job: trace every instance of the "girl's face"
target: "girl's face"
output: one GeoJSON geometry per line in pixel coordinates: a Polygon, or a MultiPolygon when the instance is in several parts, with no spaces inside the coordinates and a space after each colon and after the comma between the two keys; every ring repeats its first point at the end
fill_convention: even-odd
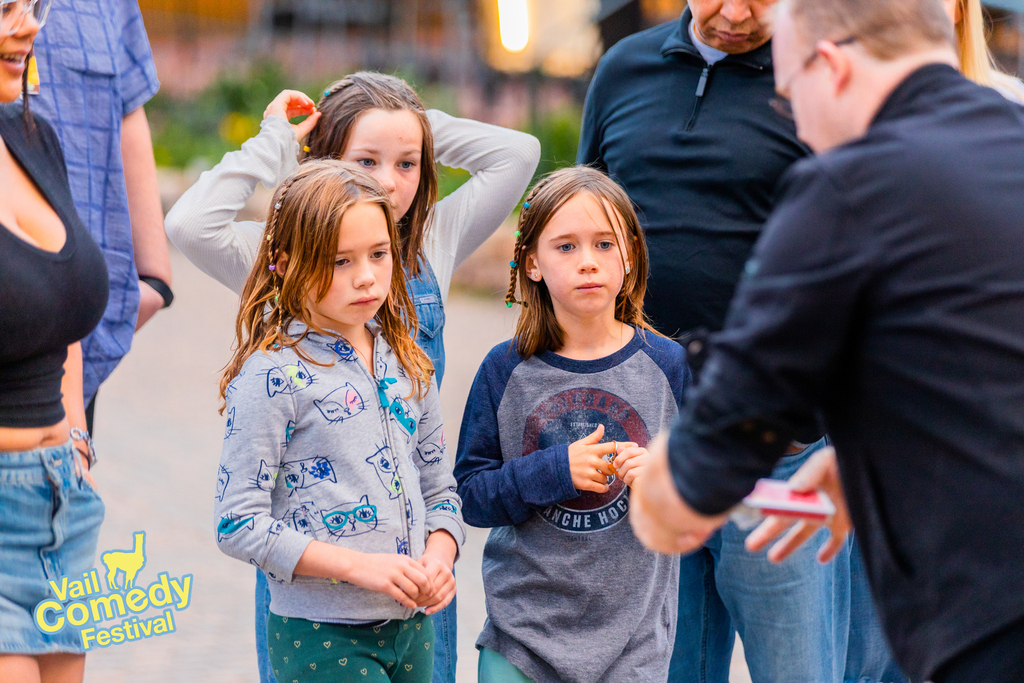
{"type": "Polygon", "coordinates": [[[423,132],[419,118],[412,112],[407,110],[387,111],[379,109],[371,109],[359,116],[352,127],[347,146],[341,159],[354,163],[363,168],[383,186],[396,208],[396,220],[400,220],[409,210],[416,196],[420,181],[423,132]]]}
{"type": "Polygon", "coordinates": [[[567,315],[583,319],[591,319],[598,316],[609,316],[613,321],[615,301],[624,283],[624,262],[628,264],[627,253],[623,246],[621,226],[610,226],[605,211],[619,223],[618,214],[610,204],[584,192],[567,201],[554,215],[543,229],[536,246],[526,257],[526,274],[532,280],[545,282],[558,320],[567,315]]]}
{"type": "Polygon", "coordinates": [[[353,334],[375,316],[378,310],[385,302],[390,288],[393,265],[387,221],[380,205],[370,202],[357,202],[344,213],[341,224],[335,264],[331,285],[324,299],[318,302],[314,300],[315,292],[311,293],[307,305],[312,314],[312,322],[323,329],[330,329],[351,339],[353,334]]]}
{"type": "Polygon", "coordinates": [[[19,1],[7,8],[8,17],[0,21],[0,102],[7,103],[15,101],[22,92],[22,76],[28,64],[28,56],[31,51],[34,39],[40,28],[32,13],[24,14],[19,1]],[[20,20],[20,24],[12,35],[6,35],[12,26],[16,26],[20,20]]]}

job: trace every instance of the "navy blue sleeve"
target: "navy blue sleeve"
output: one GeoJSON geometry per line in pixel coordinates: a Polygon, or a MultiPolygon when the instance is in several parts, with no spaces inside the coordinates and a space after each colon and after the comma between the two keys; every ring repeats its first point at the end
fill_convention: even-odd
{"type": "Polygon", "coordinates": [[[601,83],[605,59],[601,59],[590,84],[585,101],[576,161],[580,165],[591,165],[607,173],[607,166],[602,157],[600,152],[602,140],[602,123],[600,116],[602,93],[601,83]]]}
{"type": "Polygon", "coordinates": [[[506,343],[498,346],[489,353],[478,372],[469,395],[460,432],[454,472],[463,506],[463,518],[468,525],[479,527],[511,526],[526,521],[534,514],[534,510],[563,502],[580,495],[573,486],[568,464],[568,444],[557,445],[505,462],[501,451],[498,411],[505,388],[512,371],[521,359],[506,343]]]}
{"type": "Polygon", "coordinates": [[[827,395],[826,387],[841,367],[840,359],[854,329],[865,289],[877,261],[877,246],[848,215],[841,192],[823,164],[810,160],[798,163],[787,174],[787,190],[757,244],[727,316],[724,330],[710,338],[708,359],[698,385],[688,392],[687,403],[670,436],[669,455],[674,480],[682,498],[701,514],[720,514],[735,504],[752,489],[757,479],[769,475],[795,433],[814,418],[816,408],[841,397],[827,395]]]}
{"type": "Polygon", "coordinates": [[[693,383],[693,374],[686,358],[686,352],[682,345],[674,340],[660,335],[652,331],[647,330],[638,332],[644,336],[646,343],[644,350],[647,354],[659,367],[664,373],[669,383],[678,408],[682,412],[686,391],[693,383]]]}

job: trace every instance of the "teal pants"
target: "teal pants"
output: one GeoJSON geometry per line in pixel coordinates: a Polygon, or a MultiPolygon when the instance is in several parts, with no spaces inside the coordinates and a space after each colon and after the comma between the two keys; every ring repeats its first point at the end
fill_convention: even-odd
{"type": "Polygon", "coordinates": [[[523,674],[520,670],[510,663],[500,654],[492,650],[484,648],[480,650],[478,665],[478,683],[533,683],[532,679],[523,674]]]}
{"type": "Polygon", "coordinates": [[[305,619],[282,617],[270,612],[267,627],[270,662],[279,683],[338,683],[352,681],[371,683],[432,683],[434,630],[431,619],[420,613],[407,620],[394,620],[377,627],[360,627],[310,621],[305,619]]]}

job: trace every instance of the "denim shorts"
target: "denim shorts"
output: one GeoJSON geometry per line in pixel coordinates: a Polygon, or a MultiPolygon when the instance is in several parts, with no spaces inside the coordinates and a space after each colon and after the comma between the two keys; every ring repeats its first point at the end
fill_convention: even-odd
{"type": "Polygon", "coordinates": [[[74,448],[69,440],[65,445],[18,452],[0,452],[0,654],[36,655],[58,653],[84,653],[78,630],[70,625],[54,635],[43,634],[33,623],[33,609],[41,601],[51,596],[47,582],[67,575],[78,576],[93,567],[100,525],[104,516],[104,504],[80,471],[74,448]]]}

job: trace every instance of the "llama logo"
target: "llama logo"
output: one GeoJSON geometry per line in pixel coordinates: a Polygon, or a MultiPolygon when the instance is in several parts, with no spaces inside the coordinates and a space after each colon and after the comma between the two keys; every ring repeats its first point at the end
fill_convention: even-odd
{"type": "Polygon", "coordinates": [[[134,532],[134,543],[132,551],[120,550],[112,550],[103,553],[101,557],[102,562],[106,568],[106,581],[108,590],[112,591],[116,590],[125,591],[133,588],[135,579],[138,573],[146,565],[145,544],[145,531],[134,532]]]}

